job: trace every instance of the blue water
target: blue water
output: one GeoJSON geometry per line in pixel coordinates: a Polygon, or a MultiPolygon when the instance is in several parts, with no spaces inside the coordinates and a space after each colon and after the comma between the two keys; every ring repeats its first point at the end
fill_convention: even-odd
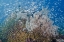
{"type": "Polygon", "coordinates": [[[20,8],[28,9],[32,7],[33,7],[32,5],[31,7],[31,2],[36,2],[34,6],[37,6],[37,8],[33,11],[36,11],[41,10],[43,5],[45,8],[47,6],[50,11],[51,9],[51,14],[50,12],[51,16],[50,18],[54,21],[54,24],[60,27],[60,31],[62,31],[64,28],[64,0],[43,0],[46,2],[44,2],[41,0],[0,0],[0,24],[2,24],[2,23],[5,19],[7,16],[8,15],[17,8],[22,7],[20,8]],[[40,4],[41,4],[41,5],[40,6],[40,4]],[[26,8],[27,7],[29,8],[26,8]],[[37,9],[38,9],[39,10],[37,10],[37,9]]]}

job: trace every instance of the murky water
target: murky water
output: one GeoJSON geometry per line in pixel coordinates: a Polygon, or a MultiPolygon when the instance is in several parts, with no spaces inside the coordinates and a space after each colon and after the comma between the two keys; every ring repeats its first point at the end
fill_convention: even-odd
{"type": "Polygon", "coordinates": [[[61,16],[61,12],[63,15],[63,10],[60,8],[58,7],[61,6],[61,2],[63,1],[59,0],[55,1],[51,0],[53,1],[49,0],[50,1],[44,0],[39,1],[41,0],[15,0],[17,1],[12,0],[8,1],[10,0],[3,1],[5,0],[1,0],[0,5],[1,6],[0,9],[0,37],[1,41],[0,42],[2,41],[3,42],[35,42],[33,41],[37,42],[35,41],[40,42],[50,42],[52,39],[52,42],[54,38],[55,39],[63,38],[64,32],[63,34],[64,30],[64,28],[63,30],[64,26],[63,26],[64,22],[63,24],[64,18],[62,14],[61,16]]]}

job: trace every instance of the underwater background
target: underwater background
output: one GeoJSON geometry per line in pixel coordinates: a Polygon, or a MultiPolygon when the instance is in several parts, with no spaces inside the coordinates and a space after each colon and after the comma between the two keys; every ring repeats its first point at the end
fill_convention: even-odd
{"type": "MultiPolygon", "coordinates": [[[[0,0],[0,33],[2,33],[2,29],[6,29],[1,27],[3,27],[3,24],[5,24],[5,20],[9,17],[9,14],[10,16],[12,12],[13,13],[15,10],[17,12],[21,10],[30,11],[32,11],[30,12],[34,14],[35,13],[38,11],[41,11],[43,9],[46,8],[51,12],[47,13],[49,18],[55,23],[52,24],[58,26],[58,30],[57,30],[59,34],[60,32],[60,35],[64,35],[64,0],[0,0]],[[44,7],[44,8],[43,8],[43,7],[44,7]]],[[[45,10],[46,12],[48,11],[46,10],[45,10]]],[[[19,13],[19,15],[20,15],[20,14],[19,13]]],[[[12,15],[12,16],[13,16],[14,15],[12,15]]],[[[28,16],[29,18],[29,15],[28,16]]],[[[32,15],[32,14],[31,14],[31,15],[32,15]]]]}
{"type": "Polygon", "coordinates": [[[40,10],[42,9],[42,6],[46,7],[47,6],[51,10],[51,17],[50,18],[53,20],[55,25],[59,26],[60,27],[60,31],[64,31],[64,3],[63,4],[64,0],[45,0],[43,1],[43,0],[0,0],[0,24],[2,24],[3,21],[5,20],[6,17],[7,17],[7,15],[9,15],[11,13],[11,11],[14,11],[16,8],[19,8],[20,5],[22,8],[28,9],[31,8],[31,5],[30,4],[31,4],[31,2],[35,2],[33,4],[35,3],[35,5],[33,6],[32,7],[36,6],[35,7],[38,7],[34,11],[37,11],[37,9],[40,10]],[[26,8],[27,6],[28,8],[26,8]],[[45,2],[44,1],[45,1],[45,2]],[[38,6],[37,6],[38,5],[38,6]]]}

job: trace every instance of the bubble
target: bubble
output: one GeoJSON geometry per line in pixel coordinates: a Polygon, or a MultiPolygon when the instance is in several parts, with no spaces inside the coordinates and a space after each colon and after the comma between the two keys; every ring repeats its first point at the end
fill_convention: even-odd
{"type": "Polygon", "coordinates": [[[52,8],[51,11],[54,11],[54,8],[52,8]]]}

